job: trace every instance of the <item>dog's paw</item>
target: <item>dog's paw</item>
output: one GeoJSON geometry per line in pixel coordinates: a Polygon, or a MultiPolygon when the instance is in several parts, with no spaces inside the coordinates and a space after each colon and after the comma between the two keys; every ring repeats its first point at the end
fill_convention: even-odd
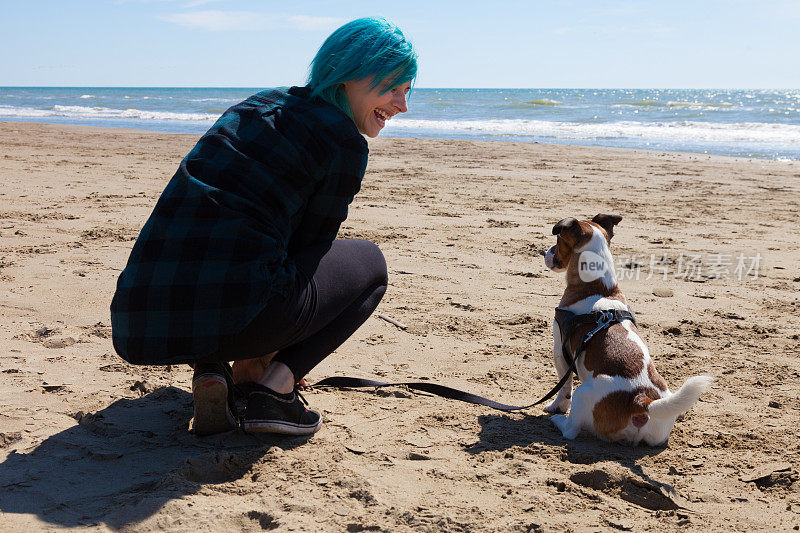
{"type": "Polygon", "coordinates": [[[555,413],[563,414],[567,413],[570,407],[571,403],[571,398],[565,398],[561,399],[557,397],[554,401],[547,405],[544,409],[545,412],[550,413],[557,414],[555,413]]]}
{"type": "Polygon", "coordinates": [[[567,416],[561,414],[557,414],[550,417],[550,419],[559,430],[563,431],[567,423],[567,416]]]}
{"type": "Polygon", "coordinates": [[[571,440],[577,437],[579,430],[573,426],[575,425],[570,423],[569,418],[564,415],[558,414],[550,417],[550,419],[554,424],[562,433],[564,437],[571,440]]]}

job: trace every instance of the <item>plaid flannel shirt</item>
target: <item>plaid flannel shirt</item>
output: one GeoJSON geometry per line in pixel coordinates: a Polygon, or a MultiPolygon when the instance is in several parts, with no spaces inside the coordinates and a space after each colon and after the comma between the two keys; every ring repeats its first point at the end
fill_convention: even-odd
{"type": "Polygon", "coordinates": [[[338,108],[311,96],[308,87],[294,87],[288,90],[266,90],[227,110],[192,149],[166,187],[134,245],[127,264],[119,277],[111,307],[114,350],[127,361],[139,364],[187,362],[217,351],[222,338],[239,332],[263,309],[270,296],[285,293],[294,277],[294,266],[285,260],[293,252],[315,244],[333,241],[361,184],[367,163],[368,147],[353,121],[338,108]]]}

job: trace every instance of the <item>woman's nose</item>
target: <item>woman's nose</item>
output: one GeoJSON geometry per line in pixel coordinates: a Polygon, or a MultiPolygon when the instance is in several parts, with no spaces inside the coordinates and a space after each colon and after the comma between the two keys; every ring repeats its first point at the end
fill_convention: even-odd
{"type": "Polygon", "coordinates": [[[405,92],[401,92],[399,95],[394,98],[394,104],[400,113],[404,113],[408,110],[407,101],[407,96],[405,92]]]}

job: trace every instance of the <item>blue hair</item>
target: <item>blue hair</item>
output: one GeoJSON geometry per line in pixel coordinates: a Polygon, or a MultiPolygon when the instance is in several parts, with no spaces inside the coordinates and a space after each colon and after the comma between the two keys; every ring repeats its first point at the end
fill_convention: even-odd
{"type": "Polygon", "coordinates": [[[324,42],[311,63],[308,84],[312,91],[312,96],[317,96],[338,107],[352,118],[352,113],[342,85],[345,81],[366,79],[372,75],[371,90],[384,83],[380,94],[384,94],[393,88],[415,79],[417,72],[417,55],[412,45],[396,25],[383,18],[361,18],[352,21],[335,30],[324,42]]]}

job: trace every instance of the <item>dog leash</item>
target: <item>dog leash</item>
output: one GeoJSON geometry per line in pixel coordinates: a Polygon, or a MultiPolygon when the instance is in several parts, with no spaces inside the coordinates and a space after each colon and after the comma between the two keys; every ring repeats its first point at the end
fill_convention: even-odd
{"type": "Polygon", "coordinates": [[[362,388],[367,387],[378,388],[390,386],[404,386],[410,389],[426,392],[442,397],[474,404],[482,405],[505,412],[526,409],[535,405],[521,406],[514,406],[505,404],[464,391],[434,383],[416,382],[387,383],[361,378],[342,376],[332,376],[324,379],[312,385],[312,387],[349,388],[362,388]]]}
{"type": "Polygon", "coordinates": [[[596,322],[597,326],[584,336],[574,356],[570,355],[568,350],[562,341],[563,354],[569,365],[568,369],[553,388],[539,400],[534,403],[523,406],[516,406],[504,404],[490,399],[457,389],[434,383],[424,382],[410,382],[388,383],[362,378],[343,376],[335,376],[326,378],[313,384],[312,387],[329,388],[380,388],[390,386],[404,386],[410,389],[430,393],[445,398],[489,407],[500,411],[509,412],[528,409],[546,401],[555,395],[564,385],[573,372],[577,373],[576,365],[578,357],[592,337],[600,331],[615,323],[628,319],[635,323],[635,319],[630,311],[612,310],[601,311],[580,315],[576,315],[565,309],[557,308],[556,315],[560,330],[562,326],[559,317],[563,322],[566,312],[572,315],[569,319],[573,328],[576,324],[596,322]]]}

